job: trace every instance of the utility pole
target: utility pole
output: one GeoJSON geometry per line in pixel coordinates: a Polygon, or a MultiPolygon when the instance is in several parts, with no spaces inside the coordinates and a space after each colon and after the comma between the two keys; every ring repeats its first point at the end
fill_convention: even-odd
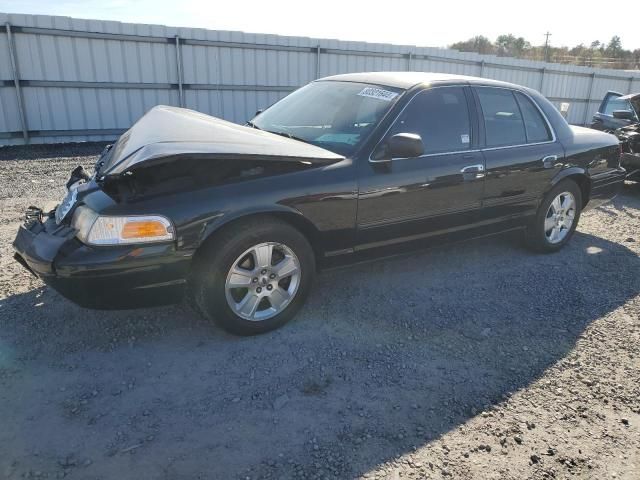
{"type": "Polygon", "coordinates": [[[544,58],[546,62],[549,62],[548,47],[549,49],[549,36],[553,35],[551,33],[547,31],[545,34],[545,41],[544,54],[544,58]]]}

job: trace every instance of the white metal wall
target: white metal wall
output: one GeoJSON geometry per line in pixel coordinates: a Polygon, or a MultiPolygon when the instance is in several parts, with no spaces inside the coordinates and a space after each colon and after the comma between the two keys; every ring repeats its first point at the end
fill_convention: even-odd
{"type": "Polygon", "coordinates": [[[465,74],[512,82],[538,89],[555,104],[565,101],[571,104],[568,120],[579,125],[588,122],[607,89],[627,93],[640,89],[640,73],[544,63],[434,48],[207,30],[56,17],[0,13],[0,144],[40,143],[112,139],[132,124],[146,111],[157,104],[181,105],[236,122],[245,122],[259,109],[268,106],[294,89],[316,78],[334,74],[361,71],[424,71],[465,74]]]}

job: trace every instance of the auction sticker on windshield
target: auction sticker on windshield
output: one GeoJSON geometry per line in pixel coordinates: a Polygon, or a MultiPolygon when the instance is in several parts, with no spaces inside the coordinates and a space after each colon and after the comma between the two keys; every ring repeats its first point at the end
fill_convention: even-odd
{"type": "Polygon", "coordinates": [[[366,87],[357,95],[372,98],[385,101],[392,101],[398,94],[398,93],[374,87],[366,87]]]}

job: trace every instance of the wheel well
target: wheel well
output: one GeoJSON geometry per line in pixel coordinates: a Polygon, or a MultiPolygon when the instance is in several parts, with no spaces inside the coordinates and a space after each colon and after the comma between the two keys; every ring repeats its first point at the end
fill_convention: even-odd
{"type": "Polygon", "coordinates": [[[318,231],[312,223],[301,215],[289,212],[261,212],[257,213],[244,215],[229,221],[210,233],[200,244],[197,249],[195,255],[204,250],[204,246],[215,239],[220,232],[240,223],[258,221],[270,218],[278,219],[287,223],[296,229],[305,236],[312,248],[316,259],[316,264],[318,264],[324,253],[320,243],[320,236],[318,231]]]}
{"type": "Polygon", "coordinates": [[[582,174],[573,174],[564,178],[569,179],[575,182],[581,189],[582,201],[581,209],[584,209],[588,202],[589,202],[591,190],[591,180],[586,176],[582,174]]]}

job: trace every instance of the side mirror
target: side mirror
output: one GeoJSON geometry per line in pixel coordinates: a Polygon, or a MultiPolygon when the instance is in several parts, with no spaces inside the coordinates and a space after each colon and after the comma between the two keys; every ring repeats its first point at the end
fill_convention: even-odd
{"type": "Polygon", "coordinates": [[[635,117],[634,113],[630,110],[614,110],[612,113],[613,117],[617,119],[633,120],[636,118],[635,117]]]}
{"type": "Polygon", "coordinates": [[[417,134],[407,133],[398,133],[389,138],[387,145],[387,156],[390,158],[412,158],[420,156],[424,153],[424,145],[421,136],[417,134]]]}

